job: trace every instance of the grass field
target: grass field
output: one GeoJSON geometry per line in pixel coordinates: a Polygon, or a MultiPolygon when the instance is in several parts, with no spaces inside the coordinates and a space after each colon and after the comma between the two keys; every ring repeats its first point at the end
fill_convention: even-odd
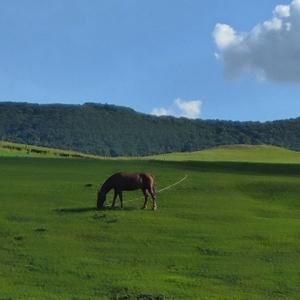
{"type": "Polygon", "coordinates": [[[0,299],[195,299],[299,299],[300,291],[300,184],[300,165],[294,164],[183,161],[179,162],[136,160],[95,160],[50,158],[40,159],[25,157],[0,157],[0,299]],[[179,185],[158,195],[159,208],[156,212],[139,210],[144,201],[136,198],[140,192],[127,192],[124,196],[124,209],[94,211],[97,186],[111,174],[120,170],[135,171],[147,170],[155,175],[158,189],[177,181],[187,174],[188,178],[179,185]]]}
{"type": "Polygon", "coordinates": [[[94,155],[86,154],[74,151],[49,148],[31,145],[21,144],[4,141],[0,141],[0,157],[27,157],[52,158],[56,157],[65,158],[90,158],[95,159],[99,158],[103,159],[105,157],[101,157],[94,155]]]}
{"type": "Polygon", "coordinates": [[[298,152],[279,147],[267,145],[229,145],[227,146],[221,146],[205,150],[193,152],[185,152],[164,154],[149,156],[150,159],[178,161],[190,160],[191,161],[234,161],[253,162],[276,163],[300,163],[300,153],[298,152]]]}
{"type": "Polygon", "coordinates": [[[282,163],[300,163],[300,153],[298,152],[279,147],[267,145],[229,145],[221,146],[200,151],[190,152],[183,152],[162,154],[143,157],[104,157],[88,154],[72,151],[57,149],[15,143],[0,141],[0,157],[28,157],[51,158],[69,158],[108,159],[120,159],[124,160],[133,159],[152,160],[175,161],[221,161],[244,162],[282,163]]]}

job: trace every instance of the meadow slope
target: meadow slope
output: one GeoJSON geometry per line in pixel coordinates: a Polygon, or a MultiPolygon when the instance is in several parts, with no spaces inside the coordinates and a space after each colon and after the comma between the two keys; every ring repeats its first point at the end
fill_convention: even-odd
{"type": "Polygon", "coordinates": [[[0,156],[23,157],[58,158],[74,158],[97,159],[119,159],[124,160],[133,159],[173,161],[221,161],[244,162],[280,163],[300,163],[300,153],[296,151],[292,151],[281,147],[266,145],[225,145],[200,151],[190,152],[177,152],[141,157],[102,157],[69,150],[56,149],[31,145],[21,144],[3,141],[0,141],[0,156]]]}
{"type": "Polygon", "coordinates": [[[134,160],[114,160],[48,159],[1,157],[0,162],[0,299],[217,299],[298,299],[300,292],[300,237],[299,233],[300,219],[299,185],[300,165],[222,162],[177,162],[134,160]],[[99,185],[108,175],[121,170],[134,171],[147,170],[156,176],[157,190],[178,180],[187,174],[188,179],[175,187],[158,195],[158,212],[140,210],[143,200],[136,199],[140,192],[127,192],[124,197],[124,209],[98,211],[94,210],[96,191],[99,185]]]}
{"type": "Polygon", "coordinates": [[[281,147],[266,145],[225,145],[205,150],[192,152],[183,152],[171,153],[149,156],[147,157],[151,159],[173,161],[221,161],[244,162],[251,162],[274,163],[300,163],[300,153],[298,152],[289,150],[281,147]]]}
{"type": "Polygon", "coordinates": [[[97,156],[74,151],[70,150],[65,150],[38,146],[23,144],[16,143],[4,141],[0,141],[0,157],[30,157],[51,158],[55,157],[66,158],[91,158],[95,159],[99,158],[103,159],[104,157],[97,156]]]}

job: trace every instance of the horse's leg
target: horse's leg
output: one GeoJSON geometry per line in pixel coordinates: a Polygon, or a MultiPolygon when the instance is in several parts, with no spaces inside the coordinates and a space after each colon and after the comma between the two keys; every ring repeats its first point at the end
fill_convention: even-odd
{"type": "Polygon", "coordinates": [[[112,204],[112,208],[116,207],[115,206],[116,200],[118,194],[116,190],[114,190],[114,195],[112,204]]]}
{"type": "Polygon", "coordinates": [[[144,193],[144,197],[145,199],[144,204],[142,208],[142,209],[146,209],[147,207],[148,198],[148,194],[146,189],[142,189],[143,195],[144,193]]]}
{"type": "Polygon", "coordinates": [[[121,191],[117,194],[119,195],[120,203],[121,208],[123,208],[123,200],[122,191],[121,191]]]}

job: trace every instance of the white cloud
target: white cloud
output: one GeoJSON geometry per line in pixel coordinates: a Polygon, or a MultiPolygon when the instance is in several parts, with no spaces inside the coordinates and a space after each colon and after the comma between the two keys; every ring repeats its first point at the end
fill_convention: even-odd
{"type": "Polygon", "coordinates": [[[263,25],[267,31],[277,30],[279,31],[282,27],[282,20],[279,18],[275,17],[269,21],[265,21],[263,24],[263,25]]]}
{"type": "Polygon", "coordinates": [[[253,27],[253,29],[246,33],[238,32],[228,24],[216,24],[213,35],[218,51],[218,57],[223,59],[225,67],[225,74],[232,78],[238,77],[245,72],[253,72],[261,79],[270,80],[280,82],[300,82],[300,0],[294,0],[288,5],[277,5],[273,11],[273,17],[253,27]]]}
{"type": "Polygon", "coordinates": [[[203,101],[197,100],[183,100],[179,98],[178,98],[176,99],[175,99],[171,107],[169,108],[159,107],[161,108],[154,108],[151,113],[151,114],[155,115],[160,116],[170,115],[178,117],[184,117],[188,118],[193,119],[199,118],[201,114],[202,102],[203,101]]]}
{"type": "Polygon", "coordinates": [[[162,116],[171,115],[172,113],[172,112],[162,107],[160,108],[154,108],[151,113],[152,114],[158,116],[162,116]]]}
{"type": "Polygon", "coordinates": [[[187,118],[194,119],[200,117],[202,102],[198,100],[195,100],[185,101],[179,98],[178,97],[175,101],[176,106],[177,106],[181,113],[179,115],[187,118]]]}
{"type": "Polygon", "coordinates": [[[288,5],[279,5],[275,7],[274,12],[273,10],[274,15],[278,16],[280,18],[289,17],[290,15],[290,6],[288,5]]]}
{"type": "Polygon", "coordinates": [[[203,101],[197,100],[183,100],[179,98],[176,98],[170,108],[159,107],[161,108],[154,108],[151,113],[151,114],[159,116],[168,115],[172,115],[178,117],[184,117],[188,118],[193,119],[199,118],[201,114],[202,102],[203,101]]]}
{"type": "Polygon", "coordinates": [[[237,38],[236,33],[233,28],[226,24],[222,24],[218,23],[217,25],[216,23],[215,29],[213,33],[214,38],[217,45],[219,49],[224,49],[231,45],[237,41],[237,38]]]}

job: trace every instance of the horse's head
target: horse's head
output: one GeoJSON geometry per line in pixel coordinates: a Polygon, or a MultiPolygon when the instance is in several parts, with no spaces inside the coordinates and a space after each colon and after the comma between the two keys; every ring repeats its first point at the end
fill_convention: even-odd
{"type": "Polygon", "coordinates": [[[106,199],[106,194],[100,190],[99,192],[98,190],[97,199],[97,209],[102,209],[104,207],[104,203],[106,199]]]}

